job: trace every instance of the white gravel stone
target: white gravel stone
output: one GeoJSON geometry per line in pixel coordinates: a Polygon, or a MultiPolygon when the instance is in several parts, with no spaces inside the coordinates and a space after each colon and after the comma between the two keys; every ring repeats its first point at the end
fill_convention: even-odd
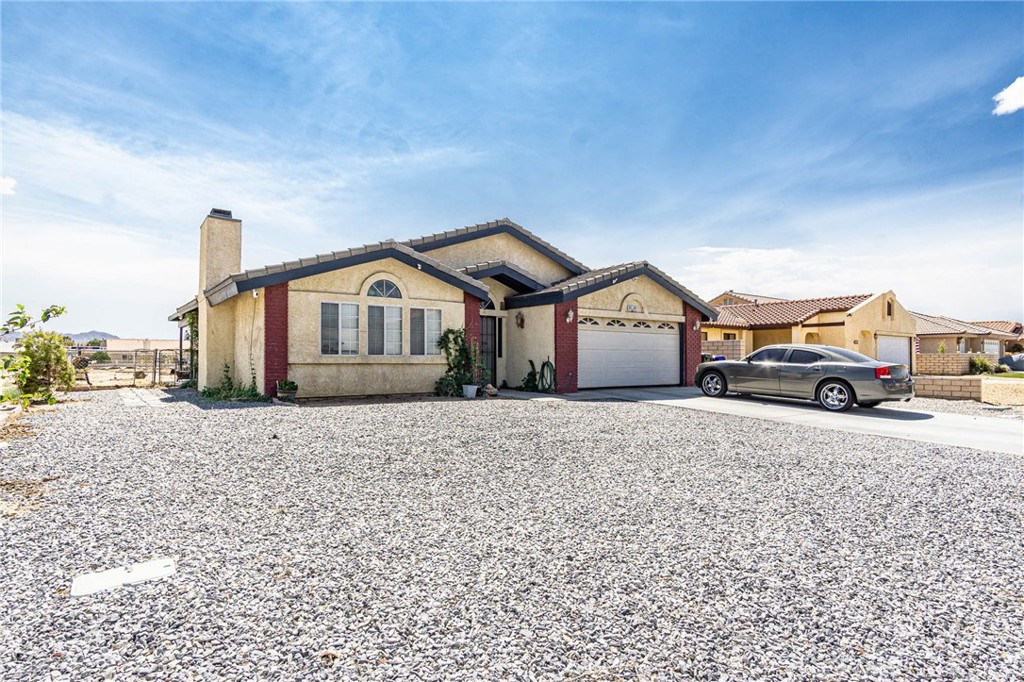
{"type": "Polygon", "coordinates": [[[159,395],[169,406],[127,405],[113,392],[91,393],[49,413],[28,417],[38,436],[13,440],[0,459],[0,480],[38,480],[50,476],[42,507],[0,522],[0,679],[334,680],[735,679],[1020,679],[1024,677],[1024,471],[1020,457],[633,403],[434,400],[305,406],[202,405],[182,391],[159,395]],[[175,557],[178,572],[165,579],[77,598],[67,595],[72,575],[156,558],[175,557]]]}

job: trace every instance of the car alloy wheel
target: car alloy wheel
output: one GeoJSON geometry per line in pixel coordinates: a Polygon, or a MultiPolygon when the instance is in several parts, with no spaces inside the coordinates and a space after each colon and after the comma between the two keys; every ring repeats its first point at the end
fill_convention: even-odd
{"type": "Polygon", "coordinates": [[[818,401],[821,406],[830,411],[839,412],[843,412],[848,410],[853,406],[854,402],[851,390],[845,383],[839,382],[828,382],[819,388],[818,401]]]}
{"type": "Polygon", "coordinates": [[[723,378],[718,372],[708,372],[703,378],[701,382],[701,389],[704,394],[711,397],[721,397],[725,392],[725,383],[723,378]]]}

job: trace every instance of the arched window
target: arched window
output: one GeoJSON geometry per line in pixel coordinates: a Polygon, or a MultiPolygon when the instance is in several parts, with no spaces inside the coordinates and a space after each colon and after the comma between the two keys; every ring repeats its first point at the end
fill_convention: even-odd
{"type": "Polygon", "coordinates": [[[664,322],[658,325],[658,329],[667,330],[675,330],[675,324],[664,322]]]}
{"type": "Polygon", "coordinates": [[[597,321],[592,318],[588,317],[580,317],[578,323],[580,325],[600,325],[597,321]]]}
{"type": "Polygon", "coordinates": [[[381,279],[374,282],[370,287],[367,295],[371,297],[396,298],[402,298],[401,292],[395,284],[385,279],[381,279]]]}
{"type": "Polygon", "coordinates": [[[650,324],[644,321],[638,321],[633,324],[634,329],[635,328],[651,328],[650,324]]]}
{"type": "Polygon", "coordinates": [[[615,319],[607,322],[605,326],[616,327],[626,327],[625,323],[619,320],[615,319]]]}

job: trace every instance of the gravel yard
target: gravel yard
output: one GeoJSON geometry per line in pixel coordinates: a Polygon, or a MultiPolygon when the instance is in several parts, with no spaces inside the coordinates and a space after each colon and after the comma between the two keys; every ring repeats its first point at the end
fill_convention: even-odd
{"type": "Polygon", "coordinates": [[[0,680],[173,679],[440,679],[1024,679],[1024,462],[1018,457],[627,402],[433,400],[291,407],[200,407],[184,392],[126,391],[80,394],[57,410],[23,419],[35,434],[11,439],[0,454],[0,539],[0,680]],[[179,570],[170,578],[81,597],[68,596],[72,576],[159,557],[177,557],[179,570]]]}

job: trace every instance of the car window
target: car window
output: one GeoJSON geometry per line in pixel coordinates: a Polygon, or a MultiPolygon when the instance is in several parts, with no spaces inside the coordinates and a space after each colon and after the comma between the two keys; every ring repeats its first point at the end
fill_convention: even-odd
{"type": "Polygon", "coordinates": [[[830,347],[829,350],[833,353],[853,362],[862,363],[876,362],[874,359],[854,351],[842,348],[834,347],[830,347]]]}
{"type": "Polygon", "coordinates": [[[803,364],[807,365],[819,362],[825,359],[822,355],[814,352],[802,349],[794,349],[789,357],[788,362],[792,364],[803,364]]]}
{"type": "Polygon", "coordinates": [[[756,352],[749,356],[750,361],[757,363],[781,362],[786,352],[786,348],[768,348],[756,352]]]}

